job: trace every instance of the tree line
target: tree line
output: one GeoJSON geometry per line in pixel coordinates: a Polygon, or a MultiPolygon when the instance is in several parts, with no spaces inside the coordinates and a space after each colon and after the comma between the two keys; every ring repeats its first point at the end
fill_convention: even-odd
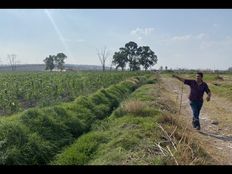
{"type": "MultiPolygon", "coordinates": [[[[124,47],[119,48],[119,51],[115,52],[112,59],[112,65],[116,67],[115,68],[117,71],[120,67],[122,71],[125,70],[125,69],[128,64],[130,72],[131,71],[136,71],[141,69],[141,66],[146,70],[150,67],[156,64],[158,59],[154,52],[154,51],[151,50],[149,46],[138,46],[138,44],[132,41],[126,43],[124,47]]],[[[63,53],[59,53],[56,55],[50,55],[44,59],[45,66],[45,70],[49,70],[52,71],[56,66],[61,72],[64,68],[64,60],[68,57],[63,53]]],[[[103,50],[99,50],[97,55],[99,59],[102,66],[102,70],[105,71],[105,67],[106,61],[109,56],[109,53],[105,47],[103,50]]]]}

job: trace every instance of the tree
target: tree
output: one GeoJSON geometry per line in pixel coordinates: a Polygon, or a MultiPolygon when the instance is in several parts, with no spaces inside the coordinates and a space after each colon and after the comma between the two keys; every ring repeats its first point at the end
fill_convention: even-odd
{"type": "Polygon", "coordinates": [[[127,59],[129,63],[129,67],[130,71],[133,70],[133,71],[136,70],[140,69],[139,65],[139,61],[137,55],[137,51],[138,47],[137,43],[130,41],[129,43],[125,44],[125,48],[120,49],[127,55],[127,59]]]}
{"type": "Polygon", "coordinates": [[[105,71],[105,65],[106,61],[109,56],[109,52],[105,46],[103,49],[98,51],[98,57],[101,63],[103,71],[105,71]]]}
{"type": "Polygon", "coordinates": [[[58,69],[60,69],[61,72],[64,68],[64,62],[65,64],[64,60],[68,57],[63,53],[58,53],[54,58],[55,63],[58,69]]]}
{"type": "Polygon", "coordinates": [[[143,47],[139,47],[137,53],[138,58],[139,56],[139,63],[144,67],[145,71],[151,66],[152,66],[157,63],[157,57],[153,51],[151,50],[149,46],[141,46],[143,47]]]}
{"type": "Polygon", "coordinates": [[[52,55],[49,55],[49,57],[47,57],[44,59],[45,65],[45,67],[46,65],[45,70],[50,70],[51,72],[54,68],[55,67],[54,62],[56,56],[52,55]]]}
{"type": "Polygon", "coordinates": [[[160,66],[159,70],[162,71],[163,70],[163,66],[160,66]]]}
{"type": "Polygon", "coordinates": [[[166,72],[168,69],[168,67],[166,65],[165,68],[166,72]]]}
{"type": "Polygon", "coordinates": [[[123,71],[126,65],[127,61],[127,56],[125,52],[121,51],[117,52],[115,52],[113,56],[113,62],[112,60],[113,65],[117,66],[116,67],[116,71],[118,68],[119,67],[121,67],[122,71],[123,71]]]}
{"type": "Polygon", "coordinates": [[[126,46],[119,49],[121,51],[115,53],[113,57],[113,62],[116,66],[116,70],[119,67],[123,68],[122,69],[122,71],[128,62],[129,64],[129,70],[132,71],[140,70],[140,65],[142,65],[146,71],[150,66],[151,66],[155,65],[157,62],[157,57],[153,51],[151,50],[149,46],[143,46],[138,48],[138,47],[137,43],[131,41],[127,43],[124,45],[126,46]]]}
{"type": "Polygon", "coordinates": [[[139,58],[133,58],[131,63],[131,67],[132,71],[136,71],[140,70],[140,63],[139,58]]]}
{"type": "Polygon", "coordinates": [[[12,71],[16,70],[16,55],[14,54],[10,54],[12,55],[8,54],[7,58],[8,58],[12,71]]]}
{"type": "Polygon", "coordinates": [[[229,66],[228,71],[231,71],[232,73],[232,67],[230,67],[229,66]]]}

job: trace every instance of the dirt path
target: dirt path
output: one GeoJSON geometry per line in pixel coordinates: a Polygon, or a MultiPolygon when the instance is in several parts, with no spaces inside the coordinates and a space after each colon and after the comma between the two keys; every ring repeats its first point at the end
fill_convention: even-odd
{"type": "MultiPolygon", "coordinates": [[[[201,131],[196,131],[192,128],[191,122],[192,118],[192,112],[188,100],[189,88],[187,85],[183,85],[183,90],[181,110],[181,117],[185,119],[187,123],[187,127],[195,131],[194,135],[196,135],[197,139],[201,142],[206,151],[217,161],[219,165],[232,165],[232,106],[232,102],[227,101],[225,98],[219,97],[213,94],[210,102],[204,102],[201,112],[200,117],[201,127],[201,131]]],[[[182,83],[176,79],[162,76],[161,79],[161,89],[165,88],[168,92],[169,97],[174,101],[177,102],[177,105],[180,106],[181,91],[182,87],[182,83]]]]}

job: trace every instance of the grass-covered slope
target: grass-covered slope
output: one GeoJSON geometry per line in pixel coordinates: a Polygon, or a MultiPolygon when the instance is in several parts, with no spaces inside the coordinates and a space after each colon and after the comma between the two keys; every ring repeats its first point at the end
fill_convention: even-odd
{"type": "Polygon", "coordinates": [[[78,97],[75,101],[45,108],[40,108],[30,109],[22,113],[16,115],[3,118],[0,119],[0,164],[48,164],[53,157],[62,150],[62,148],[72,143],[76,138],[85,133],[88,132],[92,124],[98,120],[100,120],[110,115],[113,110],[118,107],[119,103],[133,92],[133,91],[146,82],[146,77],[142,76],[127,80],[111,86],[105,89],[100,89],[95,93],[86,97],[78,97]]]}
{"type": "Polygon", "coordinates": [[[170,165],[175,164],[211,164],[213,160],[198,144],[192,137],[190,132],[183,127],[179,120],[175,118],[176,108],[175,103],[173,103],[162,95],[157,84],[146,84],[134,91],[129,99],[121,103],[119,107],[113,112],[111,116],[96,122],[91,127],[91,131],[81,136],[71,145],[67,147],[59,154],[55,158],[50,164],[61,165],[155,165],[166,164],[170,165]]]}

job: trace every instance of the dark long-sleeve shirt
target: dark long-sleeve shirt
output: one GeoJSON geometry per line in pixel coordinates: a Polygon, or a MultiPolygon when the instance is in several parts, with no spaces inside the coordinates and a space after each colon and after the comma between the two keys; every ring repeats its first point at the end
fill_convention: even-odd
{"type": "Polygon", "coordinates": [[[207,84],[204,82],[203,82],[199,85],[198,85],[196,80],[189,80],[185,79],[184,81],[184,85],[185,84],[190,86],[190,90],[189,99],[191,101],[203,101],[203,96],[205,91],[208,94],[210,91],[210,89],[209,89],[207,84]]]}

